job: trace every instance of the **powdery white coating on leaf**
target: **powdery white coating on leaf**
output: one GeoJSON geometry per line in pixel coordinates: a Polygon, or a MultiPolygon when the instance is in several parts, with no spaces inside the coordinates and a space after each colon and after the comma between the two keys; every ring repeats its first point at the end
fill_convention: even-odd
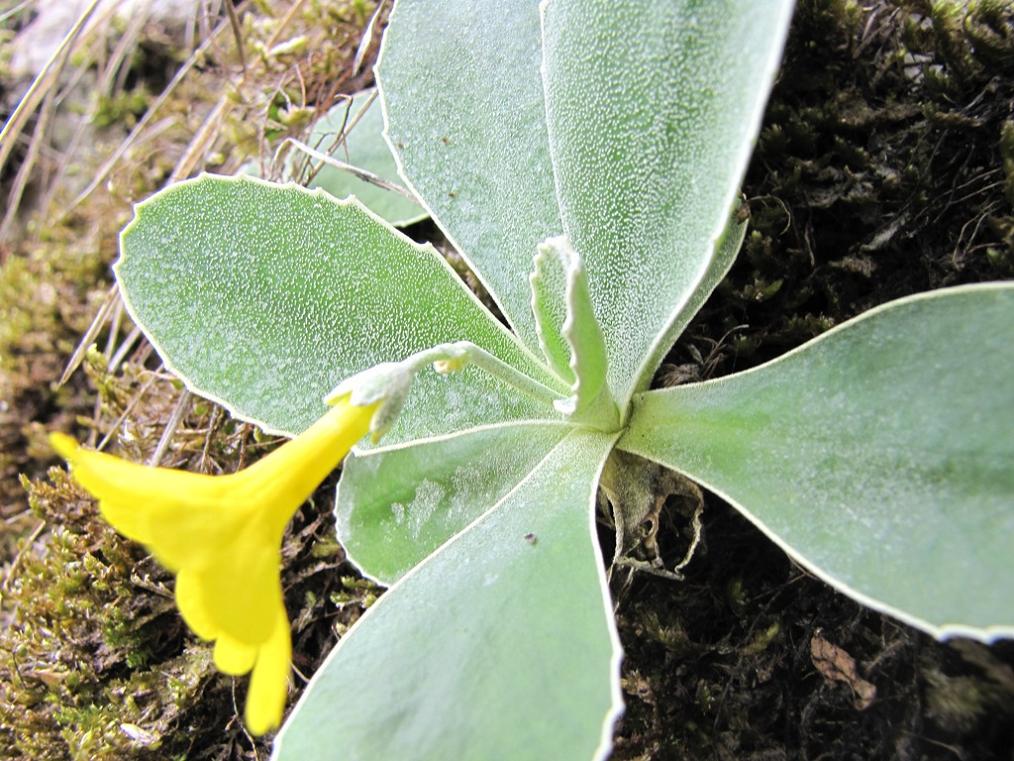
{"type": "Polygon", "coordinates": [[[396,524],[400,525],[404,523],[406,511],[405,504],[398,502],[391,504],[391,512],[396,524]]]}
{"type": "MultiPolygon", "coordinates": [[[[235,413],[279,432],[296,433],[310,424],[326,410],[322,399],[341,379],[384,361],[396,360],[445,341],[469,340],[537,378],[558,384],[473,297],[433,249],[415,244],[353,202],[337,202],[322,192],[247,179],[206,176],[168,188],[138,207],[136,219],[125,229],[116,273],[129,308],[169,366],[197,392],[223,402],[235,413]]],[[[550,404],[529,399],[497,379],[473,369],[443,377],[427,370],[419,375],[400,420],[384,440],[385,446],[503,419],[554,417],[550,404]]]]}
{"type": "Polygon", "coordinates": [[[664,3],[599,0],[547,0],[543,10],[543,66],[550,147],[564,231],[584,261],[595,306],[609,349],[609,382],[622,409],[641,375],[649,375],[675,338],[668,329],[684,309],[705,274],[725,225],[747,162],[780,55],[791,7],[789,0],[679,0],[664,3]]]}
{"type": "Polygon", "coordinates": [[[571,430],[569,425],[538,423],[518,423],[492,426],[422,443],[349,457],[346,461],[336,500],[338,534],[352,561],[370,577],[388,584],[394,581],[497,502],[527,476],[531,469],[571,430]]]}
{"type": "Polygon", "coordinates": [[[393,10],[377,67],[378,86],[384,103],[388,139],[403,174],[442,230],[469,262],[522,340],[535,352],[539,352],[527,278],[537,243],[561,231],[547,144],[542,86],[539,74],[540,50],[539,14],[536,0],[519,0],[508,7],[495,0],[400,1],[393,10]]]}
{"type": "Polygon", "coordinates": [[[368,759],[510,759],[514,761],[588,761],[608,754],[612,726],[622,707],[617,676],[620,652],[605,585],[602,560],[594,530],[595,486],[603,463],[615,440],[612,436],[573,431],[536,461],[517,486],[400,580],[349,631],[314,676],[275,743],[273,760],[286,761],[313,757],[319,748],[341,748],[344,757],[368,759]],[[453,707],[454,728],[447,727],[448,707],[453,707]],[[363,721],[363,706],[369,706],[369,721],[363,721]]]}
{"type": "Polygon", "coordinates": [[[432,480],[424,480],[418,484],[413,499],[407,508],[410,534],[415,541],[419,540],[424,526],[434,515],[443,502],[447,492],[441,484],[432,480]]]}
{"type": "MultiPolygon", "coordinates": [[[[713,256],[701,280],[691,296],[667,330],[667,335],[674,338],[681,335],[690,322],[731,268],[741,248],[749,223],[740,219],[736,210],[732,215],[723,234],[716,242],[713,256]]],[[[634,391],[642,391],[650,387],[653,373],[646,372],[641,374],[639,382],[634,391]]],[[[654,367],[668,351],[669,342],[667,338],[658,345],[667,347],[656,357],[648,359],[645,368],[654,367]]],[[[630,406],[624,411],[629,414],[630,406]]]]}
{"type": "Polygon", "coordinates": [[[545,354],[551,348],[550,338],[555,321],[543,319],[551,315],[551,311],[539,309],[546,305],[539,288],[546,285],[542,280],[544,259],[557,259],[563,267],[565,275],[565,318],[560,327],[559,335],[568,354],[568,368],[573,379],[570,398],[554,402],[555,407],[576,419],[593,423],[604,429],[615,430],[619,421],[616,409],[606,390],[606,372],[607,362],[605,346],[589,295],[585,273],[580,258],[564,236],[556,236],[540,243],[534,262],[535,268],[530,280],[533,288],[533,312],[536,316],[540,341],[545,354]]]}
{"type": "Polygon", "coordinates": [[[540,347],[547,363],[562,380],[569,385],[575,380],[573,371],[570,366],[571,353],[563,334],[563,325],[567,318],[567,305],[566,300],[567,278],[563,263],[560,258],[543,249],[541,243],[532,261],[532,270],[529,275],[529,283],[531,291],[531,309],[535,322],[540,347]]]}
{"type": "Polygon", "coordinates": [[[1014,349],[1008,330],[1014,322],[1014,285],[988,284],[935,291],[884,305],[759,368],[714,381],[639,395],[629,429],[619,446],[685,473],[727,498],[804,565],[860,601],[939,636],[973,636],[984,640],[1014,634],[1014,601],[1004,580],[1014,577],[1014,391],[1014,349]]]}

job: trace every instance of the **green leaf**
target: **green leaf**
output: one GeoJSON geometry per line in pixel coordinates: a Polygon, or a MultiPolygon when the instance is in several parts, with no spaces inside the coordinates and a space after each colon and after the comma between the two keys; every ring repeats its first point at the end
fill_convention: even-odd
{"type": "MultiPolygon", "coordinates": [[[[376,99],[367,106],[373,91],[367,90],[355,95],[352,101],[339,102],[313,126],[306,143],[312,149],[369,172],[390,183],[400,183],[394,158],[383,136],[384,125],[381,104],[376,99]],[[337,143],[343,132],[347,135],[342,143],[337,143]]],[[[394,190],[384,188],[360,178],[352,173],[302,153],[297,148],[287,162],[288,180],[312,176],[306,187],[320,188],[339,199],[354,196],[373,212],[395,226],[405,226],[425,218],[426,214],[418,202],[394,190]]]]}
{"type": "MultiPolygon", "coordinates": [[[[740,217],[739,206],[728,220],[725,230],[715,243],[713,254],[701,280],[684,307],[671,325],[668,332],[675,338],[682,335],[689,324],[734,264],[740,250],[748,228],[748,221],[740,217]]],[[[642,391],[648,388],[652,379],[652,374],[644,374],[637,390],[642,391]]]]}
{"type": "Polygon", "coordinates": [[[902,299],[870,311],[765,366],[713,381],[649,392],[637,397],[631,425],[618,446],[687,474],[730,501],[805,567],[860,601],[941,637],[965,635],[987,640],[1014,634],[1014,602],[1007,580],[1014,577],[1014,372],[1014,346],[1009,337],[1014,319],[1014,286],[1005,283],[952,288],[902,299]]]}
{"type": "Polygon", "coordinates": [[[636,387],[646,387],[654,370],[677,336],[674,327],[685,322],[695,293],[707,275],[748,160],[770,86],[776,72],[792,6],[791,0],[674,0],[670,2],[594,0],[548,0],[543,13],[543,66],[550,147],[564,232],[584,260],[596,313],[604,331],[609,357],[609,382],[621,410],[636,387]]]}
{"type": "Polygon", "coordinates": [[[563,334],[563,325],[567,318],[566,287],[567,277],[564,264],[558,257],[544,254],[541,243],[532,261],[532,271],[529,277],[531,292],[531,308],[535,320],[539,346],[551,369],[568,385],[573,384],[575,380],[574,372],[570,366],[571,350],[563,334]]]}
{"type": "Polygon", "coordinates": [[[535,352],[539,347],[525,276],[538,243],[561,232],[547,141],[542,86],[539,71],[541,57],[538,0],[523,0],[506,6],[496,0],[400,0],[392,12],[377,66],[377,79],[386,114],[388,140],[398,159],[401,173],[447,236],[477,274],[521,339],[535,352]]]}
{"type": "Polygon", "coordinates": [[[491,507],[519,484],[572,427],[557,423],[520,423],[482,428],[415,445],[351,456],[345,461],[336,501],[338,535],[352,562],[373,579],[390,585],[491,507]]]}
{"type": "MultiPolygon", "coordinates": [[[[594,316],[583,268],[580,268],[580,280],[568,273],[565,263],[568,257],[550,256],[543,243],[534,259],[534,270],[530,276],[532,292],[532,309],[536,319],[540,347],[550,366],[562,380],[571,384],[575,396],[567,404],[574,405],[578,396],[584,395],[587,408],[599,393],[608,413],[616,409],[603,382],[607,367],[601,330],[594,316]],[[583,365],[585,374],[595,372],[594,394],[589,394],[590,384],[577,382],[570,364],[573,360],[583,365]],[[572,315],[570,332],[584,320],[589,326],[589,336],[569,339],[564,335],[568,314],[572,315]],[[599,367],[589,368],[589,359],[577,359],[588,354],[586,344],[592,349],[590,353],[599,367]],[[580,303],[576,304],[565,293],[580,294],[580,303]]],[[[683,310],[671,326],[671,335],[680,335],[731,267],[740,249],[748,224],[736,210],[729,221],[726,229],[715,245],[715,250],[704,276],[683,310]]],[[[604,414],[605,421],[613,421],[613,414],[604,414]]]]}
{"type": "Polygon", "coordinates": [[[580,257],[563,236],[556,236],[541,243],[534,259],[533,310],[539,323],[539,336],[545,352],[547,345],[547,326],[541,319],[540,311],[535,307],[539,304],[538,276],[543,267],[543,260],[550,257],[557,258],[563,267],[565,279],[565,319],[558,330],[569,351],[569,368],[572,379],[571,397],[555,402],[556,408],[576,421],[586,422],[602,430],[617,430],[620,416],[606,386],[607,358],[603,336],[590,299],[585,272],[580,257]]]}
{"type": "MultiPolygon", "coordinates": [[[[124,230],[116,273],[129,310],[168,365],[196,392],[224,403],[233,414],[255,421],[270,430],[292,434],[305,428],[325,411],[322,399],[341,379],[384,361],[396,360],[439,343],[466,339],[553,388],[562,385],[487,312],[432,247],[416,245],[353,201],[338,202],[323,192],[241,178],[204,177],[168,188],[137,207],[136,219],[124,230]]],[[[421,372],[401,418],[384,444],[442,434],[504,419],[538,419],[557,416],[549,404],[525,396],[487,374],[470,368],[446,377],[421,372]]]]}
{"type": "Polygon", "coordinates": [[[613,722],[621,709],[618,679],[619,652],[594,525],[596,480],[614,440],[612,436],[575,431],[549,451],[513,491],[385,593],[341,641],[311,681],[275,743],[275,761],[316,758],[327,748],[348,759],[485,759],[585,761],[608,754],[613,722]]]}

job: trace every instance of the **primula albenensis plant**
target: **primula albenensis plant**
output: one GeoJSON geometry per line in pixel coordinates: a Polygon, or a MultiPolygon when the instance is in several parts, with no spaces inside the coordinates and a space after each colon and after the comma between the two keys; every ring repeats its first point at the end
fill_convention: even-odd
{"type": "MultiPolygon", "coordinates": [[[[1014,633],[1014,603],[1004,582],[1014,574],[1014,395],[1013,288],[1009,283],[959,287],[906,298],[872,310],[764,366],[708,382],[650,391],[652,375],[673,343],[731,265],[745,233],[736,196],[777,65],[791,10],[789,0],[531,1],[504,6],[491,0],[399,0],[392,13],[376,72],[388,141],[405,181],[498,303],[510,331],[483,307],[432,247],[415,244],[353,200],[338,201],[319,190],[208,176],[173,186],[140,205],[124,235],[116,274],[130,311],[171,368],[195,390],[270,431],[297,435],[325,412],[325,396],[377,407],[370,426],[383,440],[363,443],[345,462],[337,496],[339,538],[364,574],[391,587],[345,636],[312,680],[275,743],[276,759],[589,759],[605,757],[621,709],[618,645],[595,528],[596,494],[603,473],[619,528],[647,470],[636,455],[690,477],[729,501],[806,568],[858,600],[942,638],[961,634],[987,641],[1014,633]]],[[[135,534],[175,568],[160,542],[188,531],[189,507],[176,526],[167,514],[135,534]]],[[[242,638],[246,613],[204,610],[216,623],[205,631],[184,609],[197,634],[242,638]]],[[[127,511],[133,485],[160,504],[143,481],[128,482],[116,512],[127,511]]],[[[272,569],[270,609],[279,611],[276,569],[272,569]]],[[[240,582],[203,575],[206,584],[232,588],[240,582]]],[[[90,461],[75,449],[67,455],[79,469],[90,461]]],[[[231,491],[209,515],[234,503],[231,491]]],[[[341,455],[337,444],[318,475],[341,455]]]]}

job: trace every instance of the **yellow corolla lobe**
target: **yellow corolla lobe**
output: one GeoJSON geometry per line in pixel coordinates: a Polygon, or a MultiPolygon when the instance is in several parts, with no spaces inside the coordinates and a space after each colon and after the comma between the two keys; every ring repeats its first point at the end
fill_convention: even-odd
{"type": "Polygon", "coordinates": [[[85,449],[68,435],[55,433],[49,438],[54,448],[70,465],[73,478],[97,499],[102,516],[120,533],[145,545],[159,561],[176,574],[176,601],[183,618],[198,637],[214,642],[214,663],[221,672],[237,676],[252,672],[244,717],[249,731],[257,736],[278,727],[283,716],[291,659],[291,640],[280,580],[280,547],[286,525],[294,513],[368,429],[377,405],[357,406],[342,398],[310,428],[243,471],[221,477],[135,464],[111,455],[85,449]]]}

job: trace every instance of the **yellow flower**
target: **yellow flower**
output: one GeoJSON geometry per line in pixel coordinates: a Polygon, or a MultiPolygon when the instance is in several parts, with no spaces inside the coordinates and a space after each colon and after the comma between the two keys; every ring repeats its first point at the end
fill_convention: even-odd
{"type": "Polygon", "coordinates": [[[245,710],[245,722],[250,732],[258,736],[279,726],[284,710],[291,659],[290,631],[280,583],[280,547],[285,527],[294,513],[367,430],[377,405],[355,406],[345,396],[308,430],[246,469],[230,475],[213,476],[132,463],[110,455],[85,449],[66,434],[53,433],[50,439],[56,451],[70,463],[74,479],[99,500],[100,512],[122,534],[144,544],[161,563],[176,573],[176,602],[185,621],[200,638],[214,641],[214,661],[219,671],[237,676],[252,672],[245,710]]]}

